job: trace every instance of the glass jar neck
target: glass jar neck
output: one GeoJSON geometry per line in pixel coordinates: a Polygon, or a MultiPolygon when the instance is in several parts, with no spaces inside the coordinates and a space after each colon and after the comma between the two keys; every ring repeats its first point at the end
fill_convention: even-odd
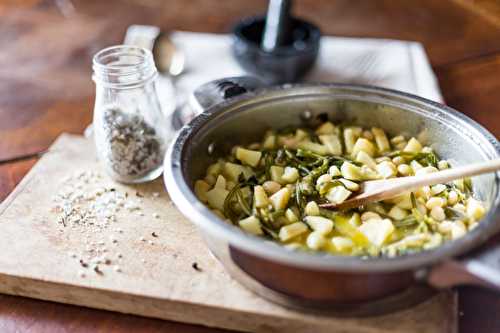
{"type": "Polygon", "coordinates": [[[157,76],[157,71],[152,54],[149,50],[131,45],[119,45],[103,49],[93,56],[93,79],[97,85],[101,85],[105,87],[117,89],[130,89],[140,87],[153,80],[157,76]]]}

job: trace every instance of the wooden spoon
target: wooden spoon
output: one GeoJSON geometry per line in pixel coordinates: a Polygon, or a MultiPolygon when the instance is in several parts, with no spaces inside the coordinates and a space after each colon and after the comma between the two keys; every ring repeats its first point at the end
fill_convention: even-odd
{"type": "Polygon", "coordinates": [[[361,183],[360,191],[353,197],[339,204],[324,204],[320,205],[321,208],[330,209],[343,209],[352,208],[364,205],[371,202],[379,201],[391,198],[403,193],[415,190],[423,186],[445,183],[458,179],[492,172],[500,170],[500,158],[488,161],[454,168],[423,175],[395,178],[380,180],[368,181],[361,183]]]}

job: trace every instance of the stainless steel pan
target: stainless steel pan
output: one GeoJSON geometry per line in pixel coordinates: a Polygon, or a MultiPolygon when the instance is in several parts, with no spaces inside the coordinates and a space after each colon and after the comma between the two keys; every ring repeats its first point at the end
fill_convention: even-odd
{"type": "Polygon", "coordinates": [[[200,87],[194,94],[194,101],[202,113],[181,129],[166,155],[164,176],[167,189],[174,203],[200,230],[210,250],[237,280],[264,297],[288,306],[332,310],[338,313],[364,314],[388,311],[410,305],[428,296],[436,288],[444,288],[462,284],[477,284],[493,288],[500,288],[500,244],[478,250],[479,246],[499,230],[499,174],[491,174],[473,178],[474,190],[478,197],[486,202],[489,211],[478,227],[465,236],[433,250],[392,258],[362,258],[292,252],[275,243],[245,233],[238,228],[222,221],[200,202],[193,193],[193,184],[196,179],[202,178],[208,165],[227,152],[234,143],[250,143],[260,138],[266,129],[314,123],[327,115],[332,121],[346,121],[366,126],[380,126],[391,134],[404,133],[418,137],[430,143],[440,156],[449,160],[453,166],[500,157],[500,145],[493,135],[471,119],[448,107],[413,95],[387,89],[355,85],[333,84],[310,84],[260,88],[257,80],[243,77],[218,80],[200,87]]]}

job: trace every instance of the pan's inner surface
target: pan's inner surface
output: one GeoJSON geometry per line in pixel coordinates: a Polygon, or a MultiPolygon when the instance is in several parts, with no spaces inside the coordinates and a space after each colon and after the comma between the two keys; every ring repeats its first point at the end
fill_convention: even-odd
{"type": "MultiPolygon", "coordinates": [[[[498,142],[480,126],[455,112],[443,109],[440,105],[402,94],[376,89],[360,87],[324,86],[305,86],[285,89],[272,89],[253,96],[240,98],[212,108],[196,119],[185,132],[186,136],[181,153],[181,170],[186,184],[192,188],[194,181],[204,176],[207,166],[219,157],[227,154],[231,146],[240,143],[248,143],[258,141],[267,129],[276,129],[288,126],[304,126],[304,122],[314,121],[320,115],[326,113],[333,122],[361,125],[365,127],[376,126],[383,128],[391,135],[402,134],[416,137],[433,148],[440,157],[449,160],[452,167],[499,157],[498,142]]],[[[485,237],[477,235],[486,225],[490,225],[489,230],[495,230],[494,219],[490,218],[483,221],[473,237],[468,234],[462,241],[444,245],[437,251],[423,251],[437,253],[412,255],[409,261],[405,260],[404,266],[397,260],[392,260],[392,264],[386,263],[376,267],[391,269],[402,266],[411,267],[438,260],[444,255],[455,255],[468,249],[485,237]]],[[[494,173],[473,178],[474,190],[477,197],[489,208],[498,201],[497,194],[498,181],[494,173]]],[[[249,240],[243,244],[247,249],[258,250],[258,245],[249,240]]],[[[296,259],[302,255],[296,253],[297,257],[293,260],[316,265],[317,260],[296,259]]],[[[352,266],[350,261],[340,264],[342,259],[335,262],[334,266],[343,265],[350,270],[352,266]]],[[[272,249],[273,254],[266,252],[266,256],[272,257],[276,254],[283,258],[291,258],[286,254],[279,254],[272,249]]],[[[374,266],[366,262],[363,266],[367,269],[374,266]]],[[[237,234],[235,229],[234,237],[241,240],[237,234]]],[[[224,230],[231,226],[222,226],[224,230]]]]}
{"type": "MultiPolygon", "coordinates": [[[[308,123],[314,123],[320,114],[327,114],[330,120],[336,123],[358,124],[366,127],[375,126],[383,128],[392,135],[402,134],[416,137],[421,141],[431,146],[441,158],[447,159],[454,166],[486,160],[496,157],[496,152],[489,147],[488,142],[469,129],[458,123],[449,123],[454,119],[448,119],[441,114],[412,106],[399,106],[397,101],[383,100],[376,96],[353,96],[345,95],[306,94],[293,96],[278,97],[233,108],[216,116],[200,129],[192,139],[186,154],[185,174],[191,184],[205,174],[207,165],[220,157],[228,154],[230,148],[236,144],[259,141],[267,129],[277,129],[289,126],[303,126],[308,123]],[[207,147],[211,144],[215,148],[210,156],[207,147]],[[195,159],[196,163],[188,162],[195,159]]],[[[474,190],[478,197],[490,206],[495,190],[495,178],[494,173],[473,178],[474,190]]]]}

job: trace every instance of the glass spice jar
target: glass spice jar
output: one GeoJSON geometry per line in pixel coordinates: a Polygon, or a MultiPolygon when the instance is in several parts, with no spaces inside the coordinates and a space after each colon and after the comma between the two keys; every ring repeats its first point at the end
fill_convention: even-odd
{"type": "Polygon", "coordinates": [[[162,112],[156,89],[157,70],[151,52],[146,49],[134,46],[118,45],[101,50],[93,58],[93,79],[96,85],[96,94],[93,123],[94,129],[94,137],[98,155],[109,175],[115,180],[125,183],[138,183],[153,180],[162,174],[162,164],[166,148],[166,144],[173,132],[171,125],[162,112]]]}

